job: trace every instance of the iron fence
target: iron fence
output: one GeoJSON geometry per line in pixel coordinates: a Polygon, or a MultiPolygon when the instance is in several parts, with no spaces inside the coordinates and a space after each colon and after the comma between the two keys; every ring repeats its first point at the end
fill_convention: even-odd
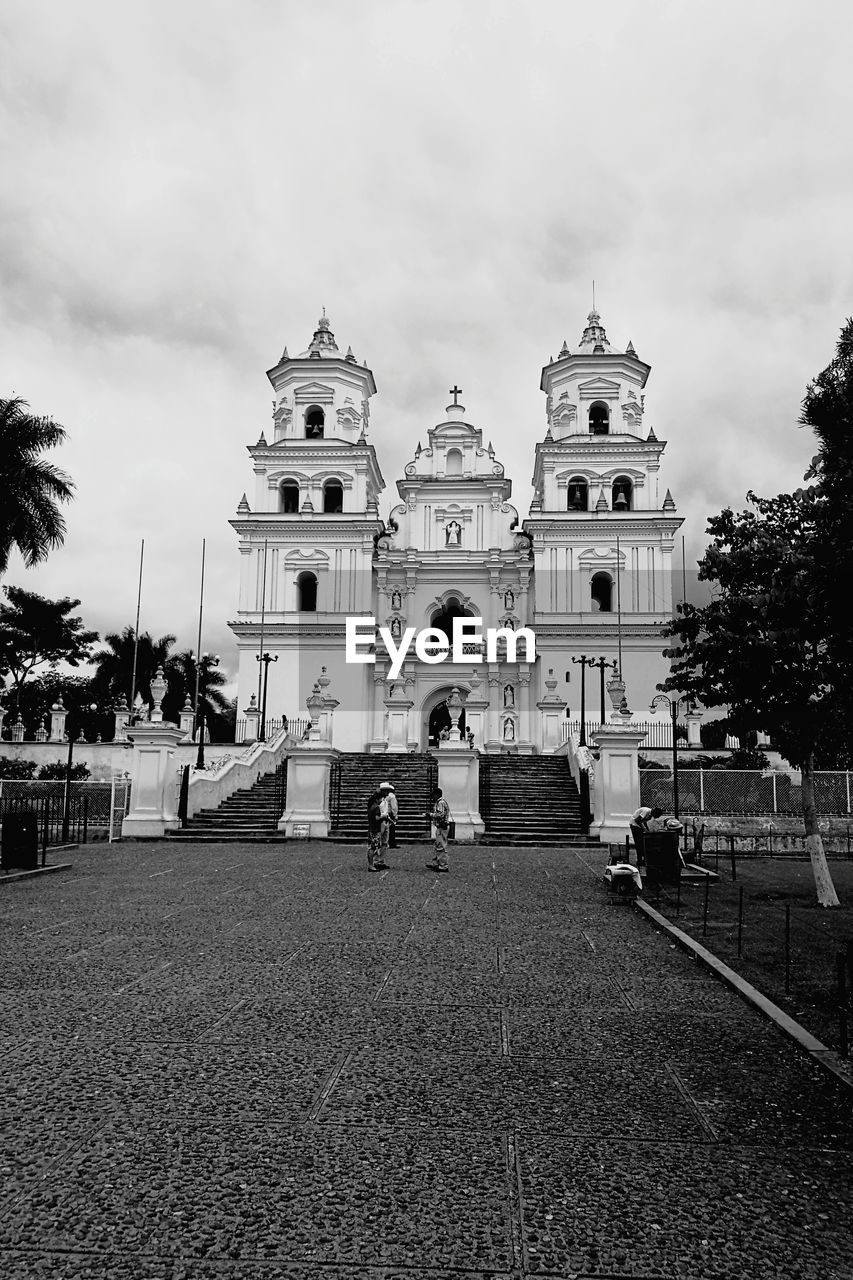
{"type": "MultiPolygon", "coordinates": [[[[645,733],[646,737],[639,747],[641,751],[647,748],[672,749],[672,721],[663,719],[659,721],[631,721],[631,728],[645,733]]],[[[562,724],[562,741],[566,743],[570,734],[580,737],[581,720],[564,720],[562,724]]],[[[686,748],[687,744],[687,728],[685,723],[676,722],[676,740],[686,748]]],[[[588,742],[592,734],[602,727],[601,720],[587,720],[585,724],[586,736],[588,742]]],[[[732,739],[736,747],[738,741],[732,739]]]]}
{"type": "MultiPolygon", "coordinates": [[[[265,720],[265,739],[269,740],[282,728],[286,719],[288,731],[294,739],[301,740],[310,726],[310,717],[272,717],[265,720]]],[[[248,722],[245,717],[240,717],[235,724],[235,742],[239,744],[246,741],[246,733],[248,722]]]]}

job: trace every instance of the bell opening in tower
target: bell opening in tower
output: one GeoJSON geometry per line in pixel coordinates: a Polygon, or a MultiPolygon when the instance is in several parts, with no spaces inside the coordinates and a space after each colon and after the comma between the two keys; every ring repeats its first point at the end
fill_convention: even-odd
{"type": "Polygon", "coordinates": [[[591,582],[591,603],[592,611],[612,612],[612,599],[613,583],[609,573],[600,572],[593,575],[591,582]]]}
{"type": "Polygon", "coordinates": [[[592,435],[604,435],[609,434],[610,416],[610,412],[608,406],[603,402],[595,402],[590,406],[589,417],[589,433],[592,435]]]}
{"type": "Polygon", "coordinates": [[[305,417],[305,435],[307,439],[320,439],[324,437],[325,414],[323,408],[313,405],[306,410],[305,417]]]}

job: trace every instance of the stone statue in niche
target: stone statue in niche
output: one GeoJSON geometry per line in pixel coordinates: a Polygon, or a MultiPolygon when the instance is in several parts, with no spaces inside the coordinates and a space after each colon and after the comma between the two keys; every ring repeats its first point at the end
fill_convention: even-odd
{"type": "Polygon", "coordinates": [[[451,546],[459,546],[461,539],[461,525],[455,520],[449,523],[446,527],[446,545],[451,546]]]}
{"type": "Polygon", "coordinates": [[[513,707],[515,702],[514,695],[514,689],[510,686],[506,686],[504,690],[504,707],[513,707]]]}
{"type": "Polygon", "coordinates": [[[398,590],[394,590],[391,595],[391,609],[396,612],[401,610],[401,594],[398,590]]]}
{"type": "Polygon", "coordinates": [[[506,618],[502,625],[507,629],[514,631],[515,629],[515,621],[511,618],[506,618]]]}
{"type": "Polygon", "coordinates": [[[514,609],[515,598],[512,590],[506,590],[504,597],[504,601],[505,609],[510,610],[514,609]]]}
{"type": "Polygon", "coordinates": [[[401,639],[401,624],[399,618],[396,617],[392,619],[390,630],[392,637],[396,640],[401,639]]]}
{"type": "Polygon", "coordinates": [[[515,733],[514,722],[508,717],[504,722],[504,741],[510,742],[514,741],[515,733]]]}

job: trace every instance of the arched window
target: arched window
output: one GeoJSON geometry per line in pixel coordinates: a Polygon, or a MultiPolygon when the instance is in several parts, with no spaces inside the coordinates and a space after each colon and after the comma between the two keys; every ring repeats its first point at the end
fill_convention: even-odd
{"type": "Polygon", "coordinates": [[[591,599],[593,611],[612,612],[612,597],[613,583],[609,574],[605,572],[600,572],[593,575],[591,582],[591,599]]]}
{"type": "Polygon", "coordinates": [[[446,463],[446,476],[461,476],[463,472],[463,459],[461,451],[456,448],[452,448],[447,452],[446,463]]]}
{"type": "Polygon", "coordinates": [[[305,411],[305,436],[309,439],[318,439],[323,438],[324,434],[325,413],[323,409],[316,405],[312,405],[305,411]]]}
{"type": "Polygon", "coordinates": [[[617,511],[627,511],[632,509],[632,502],[633,486],[630,478],[622,476],[614,480],[612,486],[612,510],[617,511]]]}
{"type": "Polygon", "coordinates": [[[567,492],[567,510],[572,511],[588,511],[588,482],[584,477],[575,476],[569,480],[567,492]]]}
{"type": "Polygon", "coordinates": [[[309,571],[302,571],[297,578],[297,610],[301,612],[315,612],[317,608],[317,578],[315,574],[309,571]]]}
{"type": "Polygon", "coordinates": [[[343,487],[339,481],[332,480],[325,483],[323,490],[323,509],[324,513],[343,513],[343,487]]]}
{"type": "Polygon", "coordinates": [[[299,507],[299,496],[300,492],[298,483],[294,481],[285,481],[281,486],[281,510],[285,513],[298,513],[299,507]]]}
{"type": "Polygon", "coordinates": [[[452,640],[453,619],[457,617],[471,617],[470,612],[463,609],[460,602],[454,598],[449,598],[443,610],[435,613],[430,622],[430,627],[440,631],[447,637],[448,641],[452,640]]]}
{"type": "Polygon", "coordinates": [[[589,433],[592,435],[604,435],[609,433],[610,413],[609,408],[605,402],[601,401],[597,401],[590,406],[589,415],[589,433]]]}

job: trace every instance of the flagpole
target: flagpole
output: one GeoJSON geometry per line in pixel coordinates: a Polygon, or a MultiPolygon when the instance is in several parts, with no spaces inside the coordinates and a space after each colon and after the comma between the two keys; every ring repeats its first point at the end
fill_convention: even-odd
{"type": "Polygon", "coordinates": [[[144,546],[144,537],[141,544],[138,580],[138,593],[133,655],[131,687],[130,694],[129,713],[132,718],[133,713],[135,693],[139,636],[139,630],[143,568],[144,546]]]}
{"type": "Polygon", "coordinates": [[[617,534],[616,541],[616,552],[617,556],[616,573],[617,595],[617,626],[619,678],[622,679],[622,642],[621,619],[621,557],[619,536],[617,534]]]}
{"type": "Polygon", "coordinates": [[[206,539],[202,539],[202,546],[200,593],[198,635],[196,656],[195,703],[195,719],[196,733],[199,728],[199,705],[202,633],[203,603],[206,539]]]}
{"type": "Polygon", "coordinates": [[[682,601],[683,611],[686,604],[686,556],[685,537],[682,535],[682,601]]]}
{"type": "Polygon", "coordinates": [[[265,621],[265,593],[266,581],[268,540],[264,539],[264,546],[261,609],[260,641],[259,674],[257,704],[260,710],[262,697],[262,683],[264,667],[263,661],[265,621]]]}

